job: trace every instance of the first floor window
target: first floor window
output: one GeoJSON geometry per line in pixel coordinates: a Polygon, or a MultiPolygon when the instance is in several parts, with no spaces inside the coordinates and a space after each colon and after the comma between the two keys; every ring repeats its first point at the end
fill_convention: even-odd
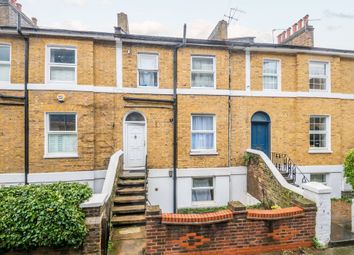
{"type": "Polygon", "coordinates": [[[204,56],[193,56],[192,58],[191,75],[191,87],[199,87],[214,88],[215,86],[215,59],[214,57],[204,56]]]}
{"type": "Polygon", "coordinates": [[[76,82],[76,70],[77,64],[76,53],[76,49],[71,47],[49,47],[48,52],[49,56],[48,57],[49,81],[54,82],[76,82]]]}
{"type": "Polygon", "coordinates": [[[8,45],[4,45],[0,44],[0,82],[9,82],[10,80],[10,70],[11,66],[10,59],[10,46],[8,45]]]}
{"type": "Polygon", "coordinates": [[[73,156],[77,154],[77,123],[76,119],[77,117],[75,113],[47,113],[47,155],[62,155],[73,156]]]}
{"type": "Polygon", "coordinates": [[[310,129],[309,133],[310,147],[312,149],[329,149],[329,117],[327,116],[311,116],[310,119],[310,129]]]}
{"type": "Polygon", "coordinates": [[[191,140],[192,145],[191,147],[191,151],[201,151],[199,152],[208,151],[215,151],[215,116],[213,115],[192,115],[191,140]]]}
{"type": "Polygon", "coordinates": [[[213,201],[214,199],[214,191],[213,178],[193,178],[192,193],[192,201],[194,202],[213,201]]]}
{"type": "Polygon", "coordinates": [[[309,65],[309,82],[310,90],[317,90],[324,91],[328,90],[329,82],[329,65],[327,62],[323,62],[311,61],[309,65]]]}
{"type": "Polygon", "coordinates": [[[158,85],[158,56],[157,54],[145,53],[139,53],[138,56],[138,82],[139,86],[146,87],[157,87],[158,85]]]}
{"type": "Polygon", "coordinates": [[[326,177],[327,177],[326,174],[321,173],[317,173],[315,174],[310,174],[310,181],[313,182],[317,182],[321,183],[326,184],[326,180],[327,182],[326,177]]]}
{"type": "Polygon", "coordinates": [[[280,62],[277,60],[264,60],[263,65],[263,88],[266,90],[275,90],[279,89],[280,85],[280,62]]]}

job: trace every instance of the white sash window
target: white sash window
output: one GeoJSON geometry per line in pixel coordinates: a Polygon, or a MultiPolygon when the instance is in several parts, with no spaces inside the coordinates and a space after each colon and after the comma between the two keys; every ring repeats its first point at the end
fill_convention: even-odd
{"type": "Polygon", "coordinates": [[[216,148],[215,143],[216,143],[215,130],[215,115],[192,115],[191,140],[191,152],[202,153],[215,152],[216,148]]]}
{"type": "Polygon", "coordinates": [[[310,151],[329,151],[331,146],[330,143],[330,120],[329,116],[311,116],[310,119],[309,139],[310,143],[310,151]]]}
{"type": "Polygon", "coordinates": [[[330,72],[329,63],[325,62],[311,61],[309,65],[309,84],[310,90],[317,91],[329,91],[330,83],[330,72]]]}
{"type": "Polygon", "coordinates": [[[214,187],[213,178],[193,178],[192,195],[192,202],[198,202],[213,201],[214,199],[214,187]]]}
{"type": "Polygon", "coordinates": [[[208,88],[215,88],[215,57],[203,56],[192,56],[191,65],[191,87],[208,88]]]}
{"type": "Polygon", "coordinates": [[[76,48],[70,47],[54,47],[50,46],[47,50],[47,82],[72,83],[77,83],[77,59],[76,48]]]}
{"type": "Polygon", "coordinates": [[[77,157],[77,117],[75,113],[47,113],[46,118],[46,152],[46,156],[51,157],[77,157]]]}
{"type": "Polygon", "coordinates": [[[145,53],[139,53],[138,56],[138,86],[141,87],[158,87],[158,56],[157,54],[145,53]]]}
{"type": "Polygon", "coordinates": [[[263,89],[266,90],[279,90],[280,88],[280,61],[276,60],[264,60],[263,65],[263,89]]]}

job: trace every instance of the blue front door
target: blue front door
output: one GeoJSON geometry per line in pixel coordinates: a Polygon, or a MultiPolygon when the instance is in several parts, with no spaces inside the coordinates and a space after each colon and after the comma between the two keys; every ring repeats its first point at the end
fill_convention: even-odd
{"type": "Polygon", "coordinates": [[[255,149],[263,151],[269,158],[270,156],[270,149],[269,126],[269,122],[252,122],[251,135],[251,145],[252,149],[255,149]]]}

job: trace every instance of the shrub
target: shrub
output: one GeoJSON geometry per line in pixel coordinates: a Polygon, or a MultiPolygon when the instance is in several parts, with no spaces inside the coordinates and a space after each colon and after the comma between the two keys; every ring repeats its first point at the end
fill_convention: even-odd
{"type": "Polygon", "coordinates": [[[349,152],[346,156],[344,164],[344,172],[346,179],[347,183],[349,183],[353,188],[354,186],[354,149],[353,149],[349,151],[349,152]]]}
{"type": "Polygon", "coordinates": [[[55,248],[64,247],[78,247],[82,244],[87,232],[85,221],[85,214],[78,205],[88,199],[92,194],[91,189],[86,185],[75,183],[54,183],[56,184],[40,185],[14,186],[0,189],[0,251],[11,250],[26,250],[38,247],[51,247],[55,248]]]}
{"type": "Polygon", "coordinates": [[[222,210],[226,210],[228,207],[226,206],[222,206],[224,207],[217,207],[199,208],[186,208],[178,209],[178,213],[181,214],[195,214],[208,213],[220,211],[222,210]]]}

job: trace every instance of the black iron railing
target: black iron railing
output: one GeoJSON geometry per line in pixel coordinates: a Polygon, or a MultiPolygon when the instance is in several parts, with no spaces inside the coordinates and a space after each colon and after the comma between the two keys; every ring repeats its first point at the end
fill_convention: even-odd
{"type": "Polygon", "coordinates": [[[282,153],[272,152],[272,161],[275,166],[284,177],[291,183],[295,184],[297,176],[299,173],[302,177],[301,183],[305,183],[309,182],[308,178],[303,174],[298,166],[289,158],[287,154],[282,153]]]}

